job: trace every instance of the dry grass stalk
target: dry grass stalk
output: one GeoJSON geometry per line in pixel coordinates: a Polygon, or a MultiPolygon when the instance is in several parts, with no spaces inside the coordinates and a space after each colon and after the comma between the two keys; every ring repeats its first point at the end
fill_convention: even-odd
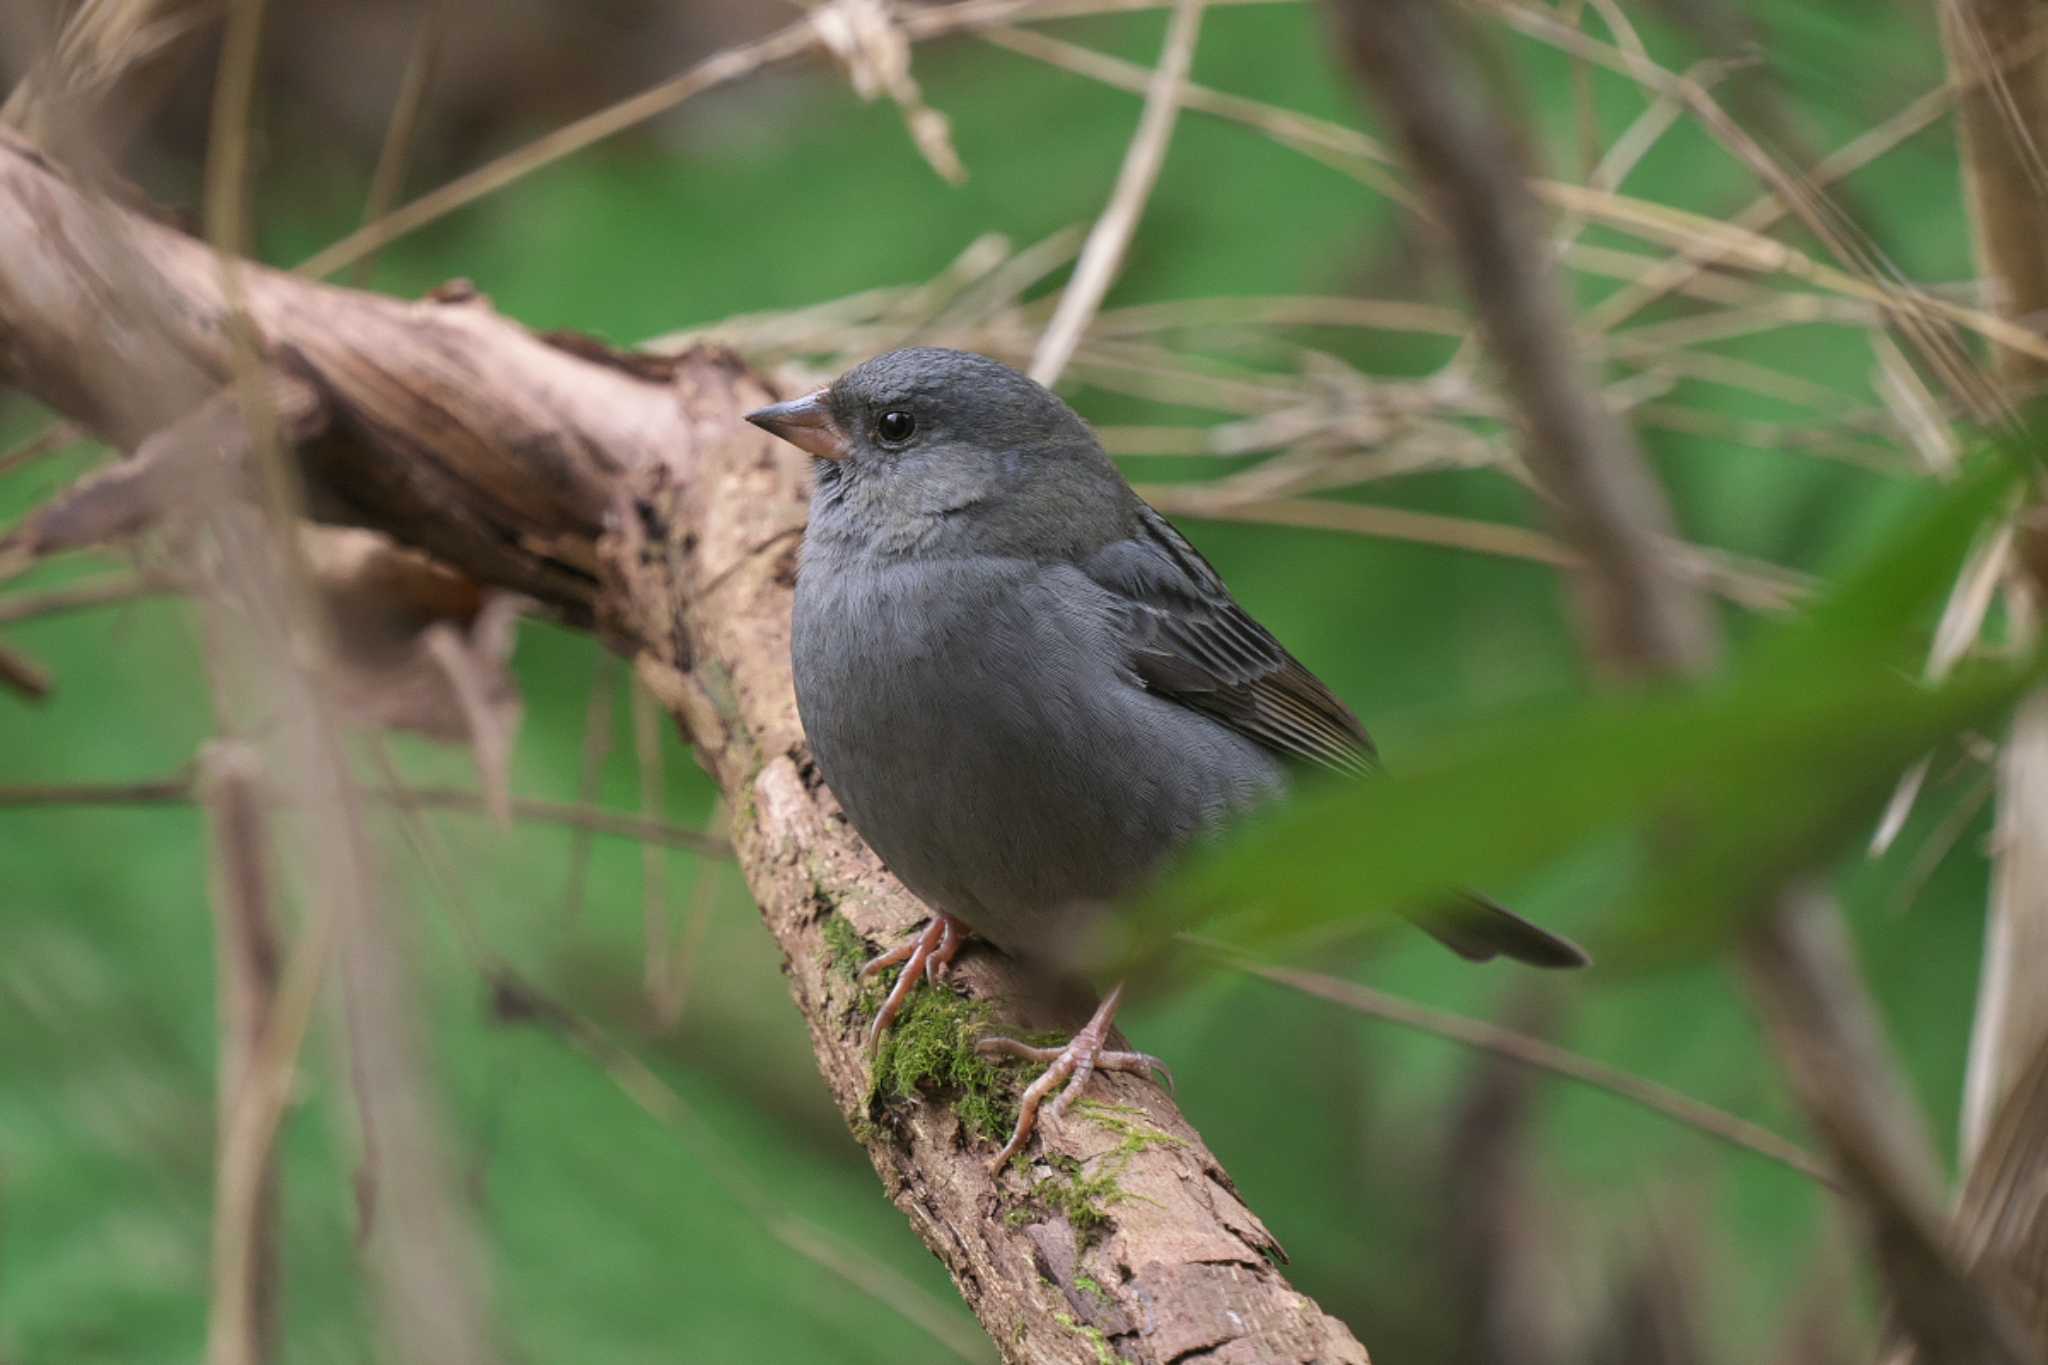
{"type": "Polygon", "coordinates": [[[1204,0],[1176,0],[1158,64],[1149,80],[1144,107],[1108,202],[1084,243],[1072,276],[1034,353],[1028,372],[1040,383],[1051,386],[1064,371],[1119,270],[1165,158],[1199,36],[1204,0]]]}
{"type": "MultiPolygon", "coordinates": [[[[416,198],[317,253],[299,266],[302,272],[321,278],[341,270],[396,240],[508,186],[538,170],[672,110],[695,96],[828,46],[815,19],[806,17],[757,41],[720,51],[675,77],[567,125],[416,198]]],[[[970,32],[1024,19],[1036,21],[1087,14],[1158,8],[1169,0],[1079,0],[1075,3],[1043,5],[1031,0],[962,0],[958,3],[911,11],[900,18],[901,31],[914,42],[958,32],[970,32]]],[[[1270,3],[1276,0],[1208,0],[1216,4],[1270,3]]]]}
{"type": "Polygon", "coordinates": [[[1683,589],[1657,547],[1670,536],[1668,516],[1629,435],[1593,394],[1569,341],[1571,328],[1542,248],[1533,204],[1507,130],[1476,97],[1464,63],[1430,0],[1397,0],[1378,6],[1341,4],[1350,54],[1399,133],[1455,246],[1483,327],[1530,433],[1527,461],[1556,503],[1563,535],[1587,564],[1582,580],[1603,654],[1628,666],[1691,668],[1706,662],[1712,652],[1711,625],[1698,599],[1683,589]]]}
{"type": "MultiPolygon", "coordinates": [[[[515,821],[600,835],[687,851],[701,858],[731,859],[731,844],[721,836],[590,805],[561,803],[513,797],[509,812],[515,821]]],[[[198,795],[191,776],[174,777],[119,783],[0,785],[0,809],[22,807],[93,806],[106,807],[190,804],[198,795]]],[[[398,810],[451,812],[492,817],[490,798],[478,793],[439,787],[392,785],[365,787],[366,799],[398,810]]],[[[288,801],[290,793],[272,789],[265,799],[280,803],[288,801]]]]}
{"type": "Polygon", "coordinates": [[[1337,977],[1259,963],[1226,948],[1187,936],[1189,940],[1254,977],[1328,1002],[1352,1012],[1425,1033],[1537,1070],[1597,1089],[1661,1115],[1710,1138],[1770,1160],[1824,1185],[1835,1187],[1839,1183],[1823,1162],[1802,1147],[1756,1124],[1651,1081],[1566,1050],[1544,1040],[1490,1023],[1444,1012],[1337,977]]]}
{"type": "Polygon", "coordinates": [[[279,1256],[275,1124],[265,1125],[253,1140],[237,1142],[237,1114],[278,1081],[256,1072],[265,1037],[272,1028],[282,971],[282,948],[258,755],[248,745],[231,741],[213,744],[200,758],[204,798],[211,818],[219,1033],[218,1126],[221,1141],[216,1163],[213,1292],[209,1308],[207,1365],[265,1365],[276,1358],[278,1345],[279,1256]]]}
{"type": "MultiPolygon", "coordinates": [[[[365,225],[379,220],[389,213],[403,187],[413,147],[448,30],[450,0],[426,0],[400,80],[400,84],[366,194],[362,220],[365,225]]],[[[375,260],[373,253],[358,261],[352,278],[359,284],[366,284],[375,260]]]]}
{"type": "Polygon", "coordinates": [[[190,51],[229,7],[229,0],[83,0],[72,9],[34,67],[0,106],[0,124],[95,171],[113,163],[123,145],[144,125],[190,51]]]}
{"type": "MultiPolygon", "coordinates": [[[[2037,1197],[2048,1169],[2048,1108],[2040,1078],[2048,1052],[2048,998],[2038,984],[2048,961],[2048,749],[2048,698],[2037,694],[2019,709],[1999,760],[1997,835],[1983,964],[1965,1088],[1962,1141],[1969,1174],[1956,1226],[1969,1258],[2017,1309],[2036,1349],[2048,1348],[2048,1205],[2037,1197]]],[[[2048,10],[2019,0],[1943,0],[1942,31],[1953,83],[1964,90],[1958,109],[1964,185],[1988,301],[2000,314],[2037,333],[2048,306],[2048,177],[2048,10]]],[[[2021,514],[2013,531],[2016,571],[2009,595],[2016,638],[2035,640],[2037,606],[2048,586],[2039,581],[2041,517],[2034,509],[2021,514]]],[[[1993,351],[1994,372],[2011,390],[2035,389],[2048,374],[2044,358],[2002,344],[1993,351]]]]}

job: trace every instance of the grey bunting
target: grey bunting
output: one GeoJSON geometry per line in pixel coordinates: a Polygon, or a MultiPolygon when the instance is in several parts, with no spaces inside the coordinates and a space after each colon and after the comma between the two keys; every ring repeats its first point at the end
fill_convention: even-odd
{"type": "MultiPolygon", "coordinates": [[[[820,391],[749,414],[748,420],[815,456],[816,481],[794,598],[793,666],[800,716],[817,764],[859,833],[934,916],[916,939],[868,964],[903,968],[869,1035],[885,1030],[920,975],[937,982],[970,932],[1021,958],[1051,961],[1078,908],[1112,905],[1191,840],[1221,828],[1315,770],[1364,777],[1377,766],[1373,745],[1353,713],[1235,601],[1213,568],[1172,524],[1135,494],[1083,420],[1049,390],[993,359],[948,349],[911,347],[868,360],[820,391]]],[[[1122,983],[1064,1048],[1039,1048],[999,1037],[978,1046],[1047,1064],[1021,1098],[1017,1128],[993,1163],[997,1170],[1029,1140],[1042,1101],[1064,1082],[1055,1115],[1099,1068],[1150,1071],[1154,1058],[1105,1048],[1122,983]]],[[[1547,968],[1584,964],[1580,948],[1485,900],[1467,896],[1413,915],[1420,926],[1469,959],[1505,957],[1547,968]]]]}

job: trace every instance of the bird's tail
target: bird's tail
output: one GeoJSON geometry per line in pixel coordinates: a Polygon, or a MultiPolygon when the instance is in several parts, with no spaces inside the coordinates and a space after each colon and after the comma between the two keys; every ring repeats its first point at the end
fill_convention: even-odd
{"type": "Polygon", "coordinates": [[[1503,956],[1528,965],[1549,968],[1568,968],[1588,965],[1591,959],[1580,947],[1481,897],[1467,893],[1412,917],[1416,924],[1459,955],[1477,962],[1503,956]]]}

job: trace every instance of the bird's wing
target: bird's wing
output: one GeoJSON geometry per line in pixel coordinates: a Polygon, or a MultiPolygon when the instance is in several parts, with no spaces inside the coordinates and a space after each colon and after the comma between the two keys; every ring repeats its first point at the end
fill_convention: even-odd
{"type": "MultiPolygon", "coordinates": [[[[1097,552],[1082,567],[1091,579],[1126,604],[1126,658],[1137,677],[1147,689],[1212,716],[1283,758],[1345,773],[1368,774],[1378,766],[1374,746],[1357,718],[1312,674],[1236,603],[1211,565],[1156,511],[1140,502],[1137,531],[1097,552]]],[[[1528,964],[1549,967],[1579,966],[1589,961],[1581,949],[1486,899],[1462,894],[1407,914],[1416,924],[1464,957],[1482,961],[1502,954],[1528,964]]]]}
{"type": "Polygon", "coordinates": [[[1368,733],[1344,704],[1233,599],[1216,571],[1161,514],[1140,502],[1135,534],[1102,548],[1082,566],[1090,578],[1127,604],[1127,660],[1147,689],[1212,716],[1284,758],[1347,773],[1369,773],[1377,761],[1368,733]]]}

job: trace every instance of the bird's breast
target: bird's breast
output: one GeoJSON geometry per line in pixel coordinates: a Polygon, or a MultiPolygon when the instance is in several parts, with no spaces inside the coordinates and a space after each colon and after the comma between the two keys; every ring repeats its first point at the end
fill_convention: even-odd
{"type": "Polygon", "coordinates": [[[1190,837],[1281,789],[1281,768],[1265,752],[1212,720],[1142,690],[1124,663],[1116,604],[1078,572],[1009,559],[874,564],[807,559],[798,584],[792,653],[800,713],[818,765],[856,827],[910,889],[1012,951],[1029,953],[1053,913],[1120,895],[1190,837]]]}

